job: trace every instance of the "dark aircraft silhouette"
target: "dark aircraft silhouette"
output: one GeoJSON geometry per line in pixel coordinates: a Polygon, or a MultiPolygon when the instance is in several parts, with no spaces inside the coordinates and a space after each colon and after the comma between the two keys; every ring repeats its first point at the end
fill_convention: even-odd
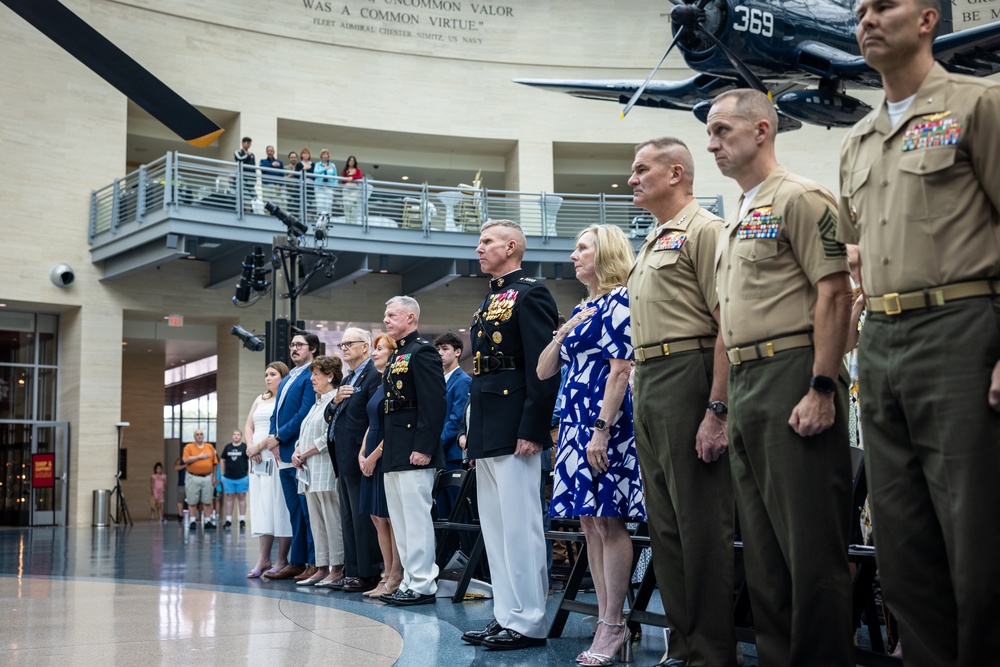
{"type": "MultiPolygon", "coordinates": [[[[645,83],[635,80],[592,80],[514,79],[518,83],[587,99],[606,100],[626,104],[622,117],[635,105],[689,111],[705,122],[712,97],[732,88],[751,87],[771,94],[780,115],[779,132],[800,128],[803,122],[828,127],[853,125],[872,109],[866,103],[845,93],[848,87],[881,87],[880,77],[865,64],[855,39],[856,17],[850,0],[672,0],[671,22],[674,38],[645,83]],[[674,46],[680,49],[686,62],[698,74],[684,81],[651,81],[657,70],[674,46]]],[[[955,32],[951,0],[942,0],[941,33],[933,45],[936,58],[950,71],[985,77],[1000,71],[1000,13],[986,5],[983,10],[960,12],[963,23],[981,23],[955,32]]]]}
{"type": "Polygon", "coordinates": [[[224,131],[165,84],[57,0],[0,0],[5,5],[141,107],[187,142],[200,147],[208,146],[224,131]]]}

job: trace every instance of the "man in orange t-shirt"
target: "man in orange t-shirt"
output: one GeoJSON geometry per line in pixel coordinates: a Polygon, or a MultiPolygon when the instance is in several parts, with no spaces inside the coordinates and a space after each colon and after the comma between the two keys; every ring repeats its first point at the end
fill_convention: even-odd
{"type": "MultiPolygon", "coordinates": [[[[214,480],[216,468],[219,464],[219,460],[213,446],[205,441],[204,431],[197,429],[194,434],[195,442],[186,444],[182,454],[183,461],[187,468],[187,473],[185,486],[187,502],[192,511],[199,512],[206,530],[215,528],[209,517],[208,512],[212,505],[214,480]]],[[[198,515],[191,517],[190,529],[197,529],[198,515]]]]}

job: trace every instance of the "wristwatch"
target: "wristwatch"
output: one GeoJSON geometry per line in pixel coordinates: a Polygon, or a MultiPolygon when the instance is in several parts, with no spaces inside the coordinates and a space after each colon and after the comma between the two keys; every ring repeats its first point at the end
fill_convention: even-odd
{"type": "Polygon", "coordinates": [[[810,383],[810,387],[821,393],[826,394],[833,393],[836,388],[836,383],[831,377],[820,375],[811,376],[810,383]]]}
{"type": "Polygon", "coordinates": [[[601,418],[597,418],[594,423],[593,428],[599,431],[606,431],[608,428],[608,424],[606,420],[601,418]]]}
{"type": "Polygon", "coordinates": [[[708,403],[707,408],[715,414],[716,416],[721,417],[725,416],[728,412],[728,407],[726,403],[722,401],[712,401],[708,403]]]}

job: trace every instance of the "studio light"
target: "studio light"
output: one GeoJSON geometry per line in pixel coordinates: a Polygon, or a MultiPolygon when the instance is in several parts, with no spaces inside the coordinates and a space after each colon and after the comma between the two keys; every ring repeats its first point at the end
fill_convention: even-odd
{"type": "Polygon", "coordinates": [[[251,351],[258,352],[263,351],[265,347],[265,342],[259,337],[254,335],[238,325],[231,326],[231,334],[239,338],[245,348],[251,351]]]}
{"type": "Polygon", "coordinates": [[[242,270],[233,299],[234,304],[248,302],[252,292],[264,293],[270,285],[266,278],[269,269],[264,266],[265,258],[262,246],[254,246],[253,252],[245,256],[242,266],[242,270]]]}

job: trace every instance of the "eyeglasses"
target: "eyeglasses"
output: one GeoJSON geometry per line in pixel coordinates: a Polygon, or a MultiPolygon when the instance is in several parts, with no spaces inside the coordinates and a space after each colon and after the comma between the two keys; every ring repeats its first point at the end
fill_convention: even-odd
{"type": "Polygon", "coordinates": [[[295,342],[297,343],[292,343],[289,345],[289,349],[296,349],[307,346],[307,343],[295,342]]]}
{"type": "Polygon", "coordinates": [[[356,344],[364,343],[361,341],[345,341],[338,345],[339,349],[343,350],[347,349],[356,344]]]}

